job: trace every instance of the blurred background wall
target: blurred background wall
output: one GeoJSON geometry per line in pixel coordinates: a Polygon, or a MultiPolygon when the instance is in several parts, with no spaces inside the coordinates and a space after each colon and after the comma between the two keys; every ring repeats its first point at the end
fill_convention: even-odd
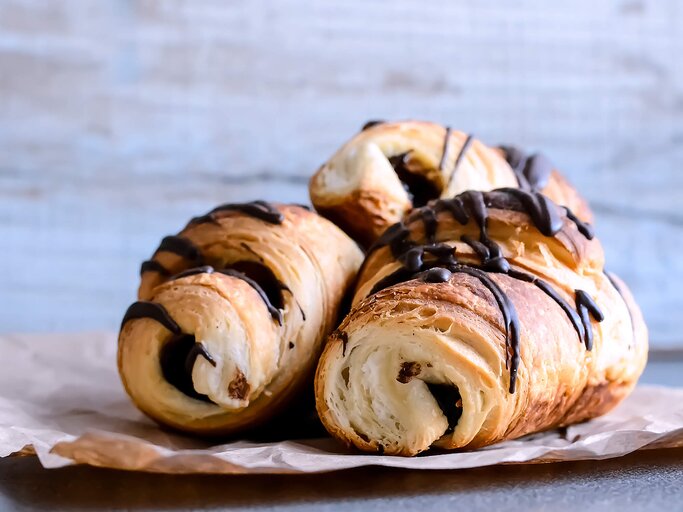
{"type": "Polygon", "coordinates": [[[116,328],[125,307],[134,299],[140,262],[151,254],[162,236],[179,230],[188,218],[224,201],[260,198],[307,202],[307,177],[368,119],[429,119],[472,132],[489,143],[513,143],[546,152],[592,202],[610,268],[624,277],[643,306],[655,346],[683,345],[677,325],[683,308],[683,260],[680,255],[683,236],[683,3],[678,0],[470,1],[385,0],[267,1],[0,1],[0,331],[69,331],[116,328]]]}

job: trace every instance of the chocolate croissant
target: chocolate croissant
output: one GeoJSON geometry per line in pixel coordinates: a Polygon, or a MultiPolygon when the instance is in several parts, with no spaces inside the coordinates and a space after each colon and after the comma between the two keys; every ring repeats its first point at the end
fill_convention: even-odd
{"type": "Polygon", "coordinates": [[[405,221],[394,225],[372,246],[360,272],[351,312],[329,339],[318,366],[315,385],[317,410],[326,428],[334,437],[361,450],[411,456],[433,447],[444,449],[475,448],[534,432],[587,420],[609,411],[632,390],[645,365],[648,345],[646,328],[640,312],[624,284],[604,271],[603,251],[590,226],[543,195],[511,188],[485,192],[469,191],[447,200],[437,200],[412,212],[405,221]]]}
{"type": "Polygon", "coordinates": [[[124,317],[119,337],[118,366],[125,389],[139,408],[158,422],[188,432],[211,435],[226,435],[263,423],[287,406],[311,380],[322,342],[336,325],[340,304],[362,261],[362,254],[356,244],[331,222],[300,206],[273,205],[258,201],[253,203],[223,205],[200,217],[194,218],[178,235],[165,237],[151,259],[142,264],[139,301],[130,306],[124,317]]]}
{"type": "Polygon", "coordinates": [[[317,211],[337,224],[360,243],[367,247],[388,227],[398,221],[413,207],[420,207],[437,198],[449,198],[467,190],[488,190],[505,187],[514,187],[529,191],[541,191],[556,202],[570,208],[582,220],[591,221],[591,214],[586,203],[543,155],[528,155],[513,147],[491,148],[465,133],[430,122],[407,121],[403,122],[371,122],[366,124],[362,131],[345,144],[312,177],[309,187],[311,199],[317,211]]]}

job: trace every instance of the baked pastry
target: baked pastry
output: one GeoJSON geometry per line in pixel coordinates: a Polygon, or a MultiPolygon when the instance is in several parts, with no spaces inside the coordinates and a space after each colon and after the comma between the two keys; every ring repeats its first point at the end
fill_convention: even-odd
{"type": "Polygon", "coordinates": [[[368,122],[360,132],[338,150],[311,178],[309,189],[312,202],[317,211],[334,222],[366,248],[388,227],[398,221],[413,207],[420,207],[437,198],[449,198],[467,190],[488,190],[505,187],[516,187],[530,191],[541,191],[560,204],[567,206],[582,220],[591,221],[591,214],[585,202],[543,155],[528,155],[513,147],[490,148],[468,134],[434,123],[413,121],[399,122],[375,122],[368,122]]]}
{"type": "Polygon", "coordinates": [[[323,423],[332,436],[361,450],[412,456],[431,447],[444,449],[475,448],[542,430],[587,420],[610,410],[632,390],[646,363],[648,340],[642,317],[624,284],[604,272],[603,251],[590,226],[543,195],[512,188],[485,192],[469,191],[447,200],[437,200],[412,212],[405,221],[394,225],[372,246],[360,272],[351,312],[329,339],[318,366],[315,385],[317,409],[323,423]]]}
{"type": "Polygon", "coordinates": [[[123,384],[136,405],[145,413],[159,422],[184,431],[201,434],[228,435],[262,423],[289,405],[306,383],[310,383],[322,342],[336,325],[341,302],[362,261],[362,253],[355,243],[331,222],[300,206],[273,205],[259,201],[251,203],[223,205],[200,217],[195,218],[177,235],[164,238],[151,260],[142,263],[139,299],[124,315],[119,338],[118,365],[123,384]]]}

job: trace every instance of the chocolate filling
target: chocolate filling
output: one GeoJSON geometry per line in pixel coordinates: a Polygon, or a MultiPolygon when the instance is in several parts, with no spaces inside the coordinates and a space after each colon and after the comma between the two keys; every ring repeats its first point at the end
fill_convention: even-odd
{"type": "Polygon", "coordinates": [[[235,399],[240,400],[244,400],[248,395],[250,390],[250,386],[244,374],[238,368],[236,376],[228,385],[228,392],[229,396],[235,399]]]}
{"type": "Polygon", "coordinates": [[[455,428],[462,414],[463,410],[461,406],[459,408],[456,404],[461,400],[461,396],[457,387],[451,385],[445,384],[425,383],[432,394],[443,413],[446,417],[448,422],[448,428],[445,433],[451,433],[455,428]]]}
{"type": "Polygon", "coordinates": [[[214,366],[216,365],[215,361],[206,349],[201,343],[197,343],[194,335],[181,333],[173,336],[162,348],[160,352],[160,363],[163,376],[173,386],[186,395],[192,398],[210,403],[214,403],[208,396],[198,393],[194,388],[192,380],[192,369],[197,358],[201,356],[214,366]]]}
{"type": "Polygon", "coordinates": [[[409,382],[415,377],[419,375],[421,371],[421,365],[416,362],[404,362],[401,366],[396,379],[399,382],[404,384],[409,382]]]}
{"type": "Polygon", "coordinates": [[[414,207],[418,207],[425,206],[430,200],[438,198],[441,193],[441,189],[425,175],[421,173],[410,156],[410,152],[400,154],[390,157],[389,160],[403,186],[412,202],[414,207]]]}

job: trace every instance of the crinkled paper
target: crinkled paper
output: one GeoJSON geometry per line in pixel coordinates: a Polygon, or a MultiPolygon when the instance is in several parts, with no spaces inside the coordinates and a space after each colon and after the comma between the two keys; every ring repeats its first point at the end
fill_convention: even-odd
{"type": "Polygon", "coordinates": [[[0,335],[0,457],[35,452],[46,469],[80,463],[120,469],[172,473],[270,473],[323,472],[370,465],[423,469],[459,469],[509,463],[530,463],[612,458],[641,449],[683,446],[683,389],[641,386],[613,412],[590,422],[563,429],[534,435],[471,452],[429,454],[412,458],[370,455],[349,451],[330,438],[276,442],[257,442],[239,441],[216,445],[163,430],[140,413],[127,398],[118,378],[116,367],[116,338],[114,334],[92,333],[67,335],[0,335]]]}

